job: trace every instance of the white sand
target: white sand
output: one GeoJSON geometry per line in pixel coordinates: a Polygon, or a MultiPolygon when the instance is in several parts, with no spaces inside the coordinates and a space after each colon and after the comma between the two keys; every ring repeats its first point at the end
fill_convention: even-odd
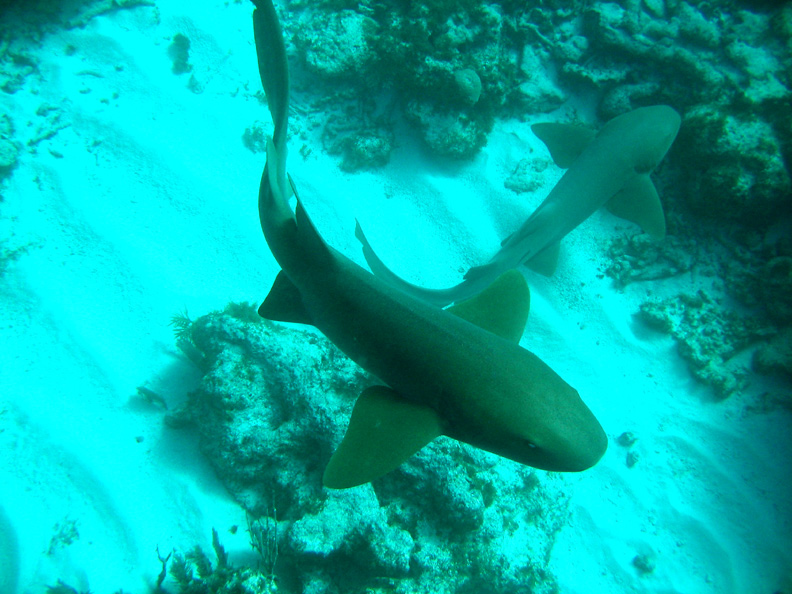
{"type": "MultiPolygon", "coordinates": [[[[0,108],[11,116],[24,144],[57,116],[68,126],[24,156],[6,186],[0,231],[15,245],[32,245],[0,282],[0,504],[16,534],[21,565],[18,592],[38,593],[58,579],[98,594],[123,588],[132,594],[145,593],[160,569],[155,550],[209,544],[211,526],[219,529],[225,544],[244,562],[248,536],[227,532],[233,524],[244,526],[244,515],[209,470],[191,437],[162,428],[160,412],[135,403],[136,386],[145,385],[169,393],[186,393],[198,379],[175,350],[168,318],[184,306],[195,316],[234,300],[261,300],[278,271],[257,226],[256,196],[263,155],[253,155],[240,142],[245,126],[269,114],[252,95],[259,87],[248,2],[158,0],[159,11],[144,7],[94,19],[87,27],[48,37],[33,53],[41,60],[41,77],[31,76],[18,94],[0,94],[0,108]],[[192,39],[191,62],[205,92],[196,95],[186,87],[188,75],[174,76],[166,50],[173,35],[180,32],[192,39]],[[54,527],[74,524],[80,536],[71,545],[50,549],[54,527]],[[35,113],[45,103],[55,109],[47,117],[35,113]]],[[[789,411],[745,415],[744,408],[764,387],[755,381],[748,393],[716,403],[708,390],[692,380],[669,339],[645,329],[632,318],[648,291],[665,296],[699,288],[689,276],[632,285],[620,293],[597,275],[605,261],[603,243],[627,224],[599,212],[565,240],[558,273],[551,279],[528,275],[533,293],[532,315],[523,342],[579,391],[613,440],[601,464],[586,473],[545,479],[565,482],[574,513],[555,546],[550,565],[566,593],[698,593],[771,594],[792,569],[791,440],[789,411]],[[625,466],[626,449],[613,442],[624,431],[635,432],[640,460],[633,469],[625,466]],[[657,568],[644,576],[631,563],[636,554],[650,555],[657,568]]],[[[438,163],[405,138],[388,167],[375,173],[345,174],[316,146],[306,161],[298,155],[300,140],[292,142],[289,166],[310,213],[329,242],[360,262],[352,227],[357,216],[382,259],[412,281],[440,287],[457,282],[459,271],[486,260],[504,237],[540,202],[561,172],[549,167],[547,185],[530,197],[516,196],[502,182],[521,157],[547,158],[525,123],[504,123],[497,128],[484,152],[466,166],[438,163]]]]}

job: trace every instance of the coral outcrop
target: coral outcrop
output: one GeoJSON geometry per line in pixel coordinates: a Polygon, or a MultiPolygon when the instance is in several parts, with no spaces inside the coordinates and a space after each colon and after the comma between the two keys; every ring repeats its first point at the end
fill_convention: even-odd
{"type": "Polygon", "coordinates": [[[276,570],[280,591],[307,592],[347,592],[368,591],[452,593],[490,591],[553,592],[554,580],[543,568],[568,509],[557,478],[540,479],[533,470],[441,437],[394,472],[368,485],[344,491],[329,491],[320,486],[324,466],[343,435],[350,412],[359,391],[374,382],[324,338],[309,330],[288,329],[256,318],[254,309],[238,307],[201,317],[189,326],[189,345],[200,353],[206,374],[183,408],[168,418],[170,426],[193,426],[200,436],[200,447],[232,494],[255,516],[269,516],[278,523],[279,553],[276,570]]]}

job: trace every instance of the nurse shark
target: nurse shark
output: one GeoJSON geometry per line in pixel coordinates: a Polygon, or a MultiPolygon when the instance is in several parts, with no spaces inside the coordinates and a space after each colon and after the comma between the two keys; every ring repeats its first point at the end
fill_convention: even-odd
{"type": "Polygon", "coordinates": [[[500,275],[480,294],[446,311],[411,296],[371,274],[325,243],[314,227],[285,171],[286,135],[288,122],[289,76],[280,25],[270,0],[254,0],[254,30],[260,74],[275,126],[259,188],[259,219],[267,244],[282,269],[258,312],[265,319],[312,324],[352,359],[383,382],[363,390],[353,409],[347,432],[325,469],[322,482],[328,488],[348,488],[368,482],[394,469],[437,436],[444,435],[536,468],[557,471],[582,471],[596,464],[607,448],[607,438],[599,423],[575,390],[538,357],[519,346],[529,308],[529,292],[523,276],[514,270],[500,275]],[[294,213],[288,202],[290,186],[297,200],[294,213]]]}
{"type": "Polygon", "coordinates": [[[532,130],[547,146],[556,164],[568,169],[547,197],[518,230],[503,240],[500,250],[484,265],[473,267],[466,273],[462,282],[453,287],[442,289],[425,288],[405,281],[386,266],[374,251],[358,223],[355,234],[362,245],[365,259],[374,274],[407,293],[439,306],[444,306],[477,294],[502,273],[523,264],[548,276],[555,272],[560,240],[603,205],[614,214],[638,224],[651,236],[661,239],[665,234],[665,221],[661,204],[649,174],[663,158],[674,140],[680,127],[681,118],[670,106],[658,105],[637,109],[613,118],[597,133],[587,128],[565,124],[543,123],[533,125],[532,130]]]}

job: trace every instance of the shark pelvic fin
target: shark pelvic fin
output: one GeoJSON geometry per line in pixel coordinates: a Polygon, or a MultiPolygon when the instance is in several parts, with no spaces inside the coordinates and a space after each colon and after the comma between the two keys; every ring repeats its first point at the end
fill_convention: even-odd
{"type": "Polygon", "coordinates": [[[551,244],[541,251],[535,256],[526,261],[525,265],[532,270],[543,275],[548,277],[553,275],[557,267],[560,249],[560,241],[551,244]]]}
{"type": "Polygon", "coordinates": [[[449,312],[505,339],[518,343],[523,334],[530,307],[530,292],[524,277],[516,270],[512,269],[502,274],[486,289],[474,297],[460,302],[448,308],[449,312]]]}
{"type": "Polygon", "coordinates": [[[323,486],[334,489],[344,489],[367,483],[395,469],[411,456],[442,433],[440,418],[432,408],[403,398],[387,386],[372,386],[363,391],[354,407],[346,434],[327,465],[323,477],[323,486]]]}
{"type": "Polygon", "coordinates": [[[538,123],[531,126],[532,131],[545,144],[557,166],[565,169],[570,167],[571,165],[596,136],[596,131],[585,127],[571,124],[547,123],[538,123]]]}
{"type": "Polygon", "coordinates": [[[607,204],[607,208],[612,214],[637,224],[648,234],[655,239],[661,239],[665,237],[666,229],[663,209],[655,187],[648,174],[634,176],[617,194],[613,196],[607,204]]]}
{"type": "Polygon", "coordinates": [[[280,270],[269,293],[259,308],[258,313],[262,318],[274,321],[308,324],[312,324],[310,317],[303,304],[299,290],[286,275],[283,271],[280,270]]]}

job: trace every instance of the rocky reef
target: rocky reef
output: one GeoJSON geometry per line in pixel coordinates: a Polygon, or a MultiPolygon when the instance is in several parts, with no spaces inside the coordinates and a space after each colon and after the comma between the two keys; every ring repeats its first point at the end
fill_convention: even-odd
{"type": "Polygon", "coordinates": [[[750,316],[741,316],[733,309],[724,307],[704,291],[700,291],[695,295],[682,294],[672,299],[643,302],[638,316],[655,329],[669,333],[676,340],[679,354],[687,361],[692,372],[698,379],[713,386],[721,397],[729,396],[740,388],[747,369],[733,359],[748,346],[776,333],[772,327],[750,316]]]}
{"type": "MultiPolygon", "coordinates": [[[[342,154],[343,169],[371,168],[386,163],[394,142],[390,124],[397,116],[411,123],[432,153],[450,158],[469,159],[484,145],[495,120],[553,110],[570,97],[586,97],[603,121],[642,105],[668,103],[684,116],[678,138],[655,176],[668,221],[669,238],[660,243],[627,236],[614,239],[608,252],[614,262],[603,269],[621,288],[634,281],[662,280],[686,273],[715,280],[713,307],[721,310],[709,323],[735,316],[759,316],[764,327],[774,325],[773,337],[789,329],[790,275],[788,231],[792,223],[792,109],[792,7],[781,3],[732,2],[715,4],[693,0],[620,0],[616,2],[547,2],[531,7],[507,0],[489,4],[435,1],[407,5],[395,2],[361,3],[328,0],[320,3],[292,2],[282,14],[307,78],[320,81],[339,104],[320,102],[326,114],[323,137],[326,150],[342,154]]],[[[516,192],[533,192],[545,163],[535,157],[517,162],[503,185],[516,192]]],[[[785,349],[772,348],[774,364],[754,364],[753,369],[764,372],[792,368],[792,361],[781,362],[785,349]]],[[[768,349],[769,336],[757,336],[748,348],[768,349]]],[[[730,394],[739,383],[715,381],[730,394]]]]}
{"type": "MultiPolygon", "coordinates": [[[[677,163],[687,169],[692,191],[684,193],[693,201],[706,202],[728,187],[736,202],[727,214],[733,217],[748,209],[755,218],[773,207],[775,200],[789,200],[789,180],[783,169],[790,161],[791,118],[784,106],[790,102],[790,34],[792,9],[779,3],[763,7],[737,2],[721,4],[674,0],[602,2],[545,2],[539,7],[505,0],[493,3],[431,1],[408,4],[387,0],[375,3],[329,0],[322,2],[291,2],[282,16],[312,85],[321,80],[338,99],[389,114],[396,104],[434,153],[460,158],[471,157],[485,142],[495,118],[552,111],[573,95],[593,97],[603,120],[643,105],[667,102],[691,120],[677,144],[677,163]],[[719,162],[716,184],[710,174],[703,183],[702,161],[719,162]],[[383,104],[378,107],[370,103],[372,96],[383,104]]],[[[362,116],[357,127],[365,130],[367,116],[362,116]]]]}
{"type": "Polygon", "coordinates": [[[277,539],[278,557],[273,569],[281,592],[337,592],[468,593],[485,591],[554,592],[555,580],[544,568],[557,533],[568,515],[562,479],[549,475],[540,479],[537,472],[446,438],[436,440],[397,470],[369,485],[343,491],[329,491],[320,484],[325,464],[344,433],[350,412],[360,389],[375,382],[320,335],[312,331],[286,328],[259,319],[251,306],[237,304],[187,323],[183,320],[179,331],[182,348],[205,373],[198,389],[192,393],[183,407],[166,419],[171,427],[195,429],[200,437],[200,446],[227,488],[253,517],[276,524],[269,537],[277,539]]]}

